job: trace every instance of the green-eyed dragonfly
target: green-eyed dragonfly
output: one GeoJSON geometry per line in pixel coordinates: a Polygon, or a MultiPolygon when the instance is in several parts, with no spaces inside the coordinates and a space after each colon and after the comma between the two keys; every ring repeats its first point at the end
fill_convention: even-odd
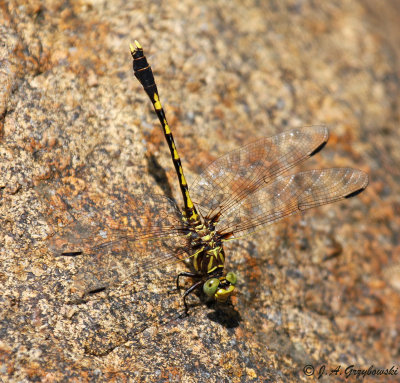
{"type": "Polygon", "coordinates": [[[313,126],[293,129],[268,138],[259,139],[226,154],[211,163],[198,177],[189,189],[176,146],[162,106],[153,74],[140,44],[136,41],[131,47],[134,73],[149,97],[161,124],[176,172],[183,199],[183,209],[175,201],[162,195],[144,195],[108,196],[108,205],[112,207],[110,215],[103,215],[91,208],[96,204],[95,198],[82,199],[78,204],[86,213],[75,218],[71,224],[63,228],[51,239],[51,247],[55,253],[67,256],[89,255],[91,264],[90,275],[81,269],[82,301],[91,293],[121,282],[121,270],[125,270],[125,278],[147,278],[152,284],[169,267],[183,264],[190,269],[176,271],[176,288],[180,288],[181,278],[191,278],[193,282],[183,295],[183,303],[186,315],[189,310],[187,296],[195,290],[202,289],[206,296],[214,298],[219,302],[226,302],[235,289],[237,278],[233,271],[225,272],[224,243],[240,238],[291,215],[357,195],[368,186],[368,175],[361,170],[349,168],[335,168],[306,171],[288,175],[287,172],[321,150],[328,141],[328,129],[323,126],[313,126]],[[134,257],[135,270],[128,270],[128,257],[134,257]]]}

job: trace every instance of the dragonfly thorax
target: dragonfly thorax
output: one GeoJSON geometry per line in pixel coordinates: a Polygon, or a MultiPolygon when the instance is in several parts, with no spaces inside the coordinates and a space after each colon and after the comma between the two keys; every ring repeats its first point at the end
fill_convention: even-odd
{"type": "Polygon", "coordinates": [[[234,273],[230,272],[224,275],[224,271],[225,255],[222,243],[222,236],[216,231],[215,226],[217,219],[212,219],[199,222],[189,223],[191,230],[190,236],[191,246],[194,251],[192,256],[193,267],[197,273],[195,275],[203,281],[203,290],[206,295],[214,298],[220,302],[226,302],[235,289],[236,277],[234,273]]]}
{"type": "Polygon", "coordinates": [[[197,273],[204,275],[217,274],[221,275],[224,267],[225,257],[223,246],[218,235],[215,230],[214,225],[209,225],[202,223],[192,228],[191,242],[192,248],[196,249],[193,255],[193,266],[197,273]]]}

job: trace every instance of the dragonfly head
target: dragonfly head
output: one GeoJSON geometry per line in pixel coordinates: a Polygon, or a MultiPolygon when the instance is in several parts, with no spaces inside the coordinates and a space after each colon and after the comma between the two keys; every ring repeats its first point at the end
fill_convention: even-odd
{"type": "Polygon", "coordinates": [[[214,297],[218,302],[226,302],[233,292],[234,291],[237,280],[236,274],[232,272],[227,272],[226,276],[222,276],[218,278],[211,278],[206,281],[203,286],[203,290],[206,295],[210,297],[214,297]]]}

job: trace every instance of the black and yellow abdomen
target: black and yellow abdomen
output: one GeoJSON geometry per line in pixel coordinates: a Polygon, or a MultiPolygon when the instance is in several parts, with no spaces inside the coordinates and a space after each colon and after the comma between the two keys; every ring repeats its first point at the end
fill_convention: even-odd
{"type": "Polygon", "coordinates": [[[232,293],[236,282],[236,277],[232,272],[223,277],[225,257],[220,236],[216,234],[215,225],[220,215],[213,215],[213,219],[204,219],[198,212],[191,198],[179,155],[161,103],[158,91],[151,68],[139,43],[135,40],[135,45],[130,46],[133,63],[134,74],[141,84],[151,101],[155,112],[161,124],[165,138],[171,153],[171,158],[175,168],[184,203],[184,208],[182,212],[182,220],[190,229],[191,246],[192,252],[190,256],[195,273],[184,272],[177,275],[177,285],[179,289],[179,277],[191,277],[197,281],[185,292],[183,297],[186,313],[189,309],[185,298],[194,290],[203,286],[203,291],[209,296],[222,302],[227,300],[232,293]]]}

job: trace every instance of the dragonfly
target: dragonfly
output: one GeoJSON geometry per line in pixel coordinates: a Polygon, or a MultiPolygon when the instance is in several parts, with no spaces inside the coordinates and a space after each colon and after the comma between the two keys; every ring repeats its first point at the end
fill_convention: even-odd
{"type": "Polygon", "coordinates": [[[174,285],[179,291],[184,278],[186,287],[181,299],[186,316],[189,312],[188,296],[196,291],[220,303],[227,302],[235,291],[238,281],[236,272],[226,270],[224,244],[230,241],[249,236],[271,224],[298,213],[355,196],[365,190],[368,184],[368,175],[363,171],[347,167],[311,170],[290,174],[286,174],[293,168],[316,154],[326,145],[329,136],[327,127],[318,125],[293,129],[271,137],[259,139],[226,154],[209,164],[189,188],[174,139],[164,111],[151,67],[139,42],[130,45],[134,73],[150,100],[161,125],[173,162],[183,201],[182,207],[174,200],[162,195],[150,194],[108,196],[107,204],[112,208],[110,214],[103,214],[92,208],[96,203],[95,198],[80,199],[76,211],[85,210],[85,214],[78,215],[71,224],[61,228],[51,240],[51,249],[58,254],[72,257],[88,255],[95,266],[91,268],[90,275],[83,268],[80,274],[84,292],[80,298],[83,302],[91,293],[108,288],[114,283],[121,283],[120,269],[125,271],[125,278],[146,278],[149,284],[161,280],[171,266],[176,273],[174,285]],[[126,259],[134,259],[135,269],[130,271],[126,259]]]}

